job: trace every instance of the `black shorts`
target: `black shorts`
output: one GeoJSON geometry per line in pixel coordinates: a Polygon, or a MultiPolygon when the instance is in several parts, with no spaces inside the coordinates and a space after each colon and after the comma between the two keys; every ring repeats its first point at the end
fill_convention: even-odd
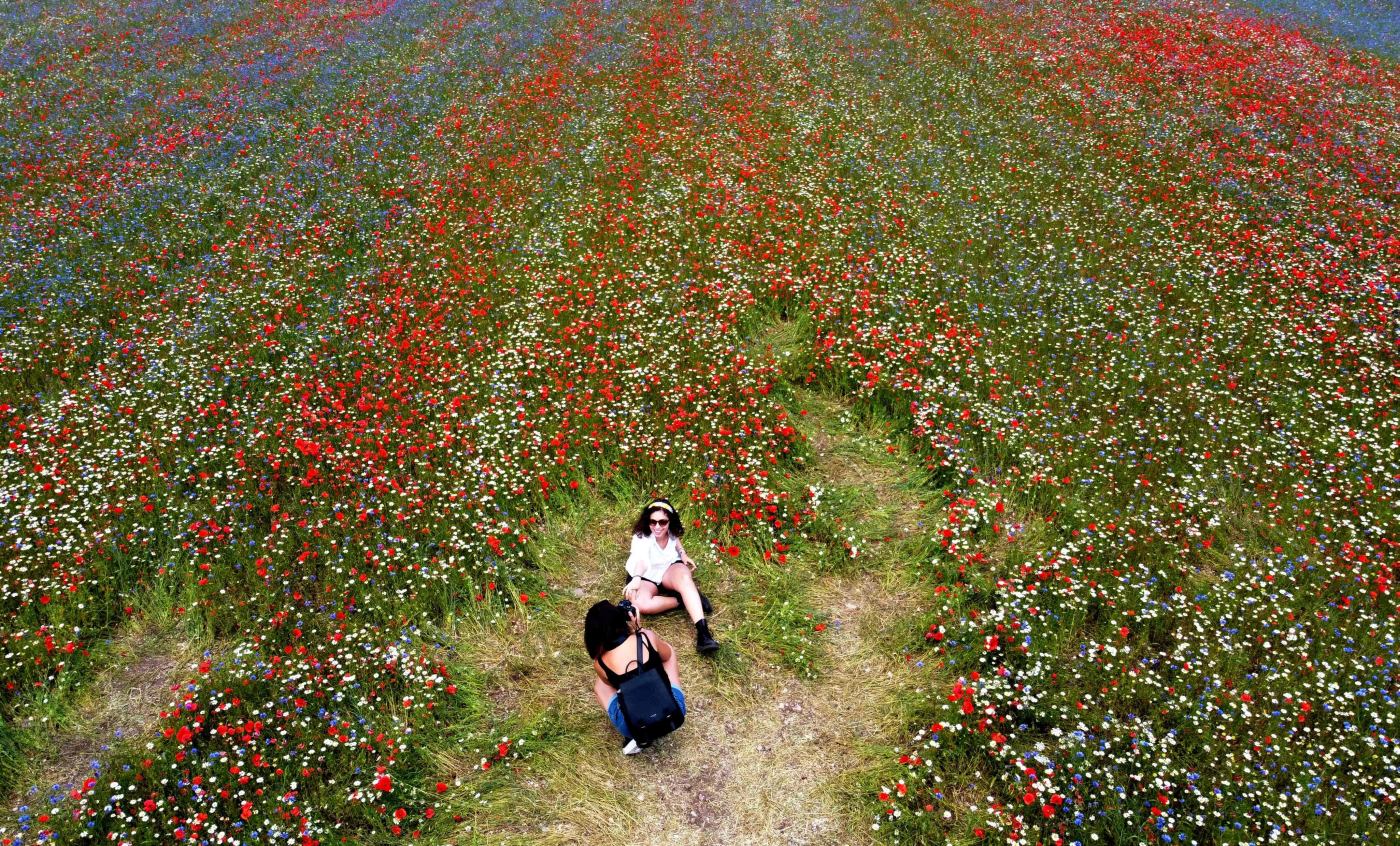
{"type": "MultiPolygon", "coordinates": [[[[654,585],[660,590],[665,590],[661,584],[641,576],[635,577],[645,581],[654,585]]],[[[629,583],[633,577],[629,574],[626,574],[624,580],[624,584],[629,583]]]]}

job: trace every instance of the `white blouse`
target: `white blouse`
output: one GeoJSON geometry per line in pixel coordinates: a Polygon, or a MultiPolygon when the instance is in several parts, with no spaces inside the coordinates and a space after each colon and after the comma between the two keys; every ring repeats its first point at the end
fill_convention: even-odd
{"type": "Polygon", "coordinates": [[[658,545],[653,536],[639,537],[634,535],[631,542],[631,548],[626,567],[627,574],[633,577],[639,576],[659,585],[666,570],[674,563],[681,560],[681,543],[673,536],[668,536],[668,544],[664,548],[658,545]]]}

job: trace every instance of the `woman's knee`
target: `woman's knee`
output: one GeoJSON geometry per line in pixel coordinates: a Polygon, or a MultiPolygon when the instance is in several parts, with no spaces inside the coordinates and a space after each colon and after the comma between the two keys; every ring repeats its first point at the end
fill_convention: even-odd
{"type": "Polygon", "coordinates": [[[657,586],[650,582],[643,580],[632,597],[631,602],[640,608],[642,604],[656,597],[657,593],[657,586]]]}
{"type": "Polygon", "coordinates": [[[688,567],[683,564],[678,563],[672,565],[666,573],[663,579],[663,584],[673,590],[681,590],[695,585],[693,577],[688,567]]]}

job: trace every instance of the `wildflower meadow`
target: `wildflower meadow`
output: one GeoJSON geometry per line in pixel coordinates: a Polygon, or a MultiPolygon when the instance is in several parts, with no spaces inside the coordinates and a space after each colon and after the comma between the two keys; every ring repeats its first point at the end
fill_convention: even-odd
{"type": "Polygon", "coordinates": [[[892,776],[852,805],[877,843],[1391,843],[1400,831],[1400,726],[1396,562],[1400,552],[1400,238],[1396,228],[1400,95],[1393,12],[1370,0],[1229,5],[1215,0],[188,0],[31,0],[0,5],[0,421],[0,727],[0,843],[489,843],[460,810],[490,769],[546,741],[503,734],[473,740],[471,773],[442,773],[431,746],[487,712],[486,693],[444,633],[449,620],[509,621],[555,600],[533,543],[553,511],[595,489],[668,493],[687,519],[686,545],[717,571],[807,554],[858,555],[833,527],[820,491],[789,484],[811,450],[794,389],[841,397],[890,427],[890,448],[929,480],[928,554],[902,562],[925,586],[902,649],[931,673],[906,693],[916,719],[884,754],[892,776]],[[107,739],[80,779],[34,784],[27,768],[106,664],[114,636],[157,615],[210,644],[143,735],[107,739]],[[785,357],[752,342],[775,325],[799,340],[785,357]]]}

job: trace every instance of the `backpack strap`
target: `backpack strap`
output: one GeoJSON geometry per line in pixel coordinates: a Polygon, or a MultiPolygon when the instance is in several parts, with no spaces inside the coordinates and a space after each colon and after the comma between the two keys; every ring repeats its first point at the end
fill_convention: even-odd
{"type": "MultiPolygon", "coordinates": [[[[643,659],[642,644],[645,636],[639,631],[634,635],[637,639],[637,657],[634,662],[628,664],[624,672],[630,672],[634,665],[639,669],[643,664],[643,659]]],[[[646,641],[648,649],[654,649],[651,645],[649,640],[646,641]]]]}
{"type": "Polygon", "coordinates": [[[640,630],[637,633],[637,655],[636,664],[639,669],[644,665],[642,647],[644,641],[647,648],[653,655],[657,654],[655,648],[648,637],[640,630]]]}

